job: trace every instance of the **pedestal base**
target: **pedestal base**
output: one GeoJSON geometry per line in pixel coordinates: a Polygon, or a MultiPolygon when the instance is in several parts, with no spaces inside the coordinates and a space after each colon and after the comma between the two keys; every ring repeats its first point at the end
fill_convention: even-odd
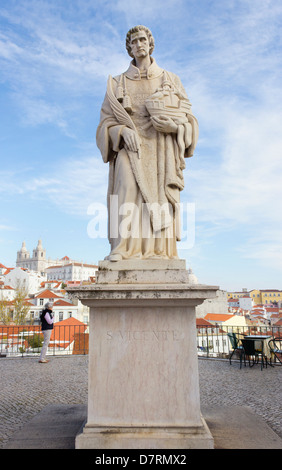
{"type": "Polygon", "coordinates": [[[72,289],[84,304],[90,307],[89,346],[89,382],[87,422],[82,434],[77,437],[76,448],[164,448],[213,448],[213,439],[200,413],[200,401],[196,336],[196,324],[195,307],[208,298],[214,297],[219,287],[188,284],[189,277],[182,259],[170,261],[144,262],[132,261],[116,263],[108,262],[100,262],[96,285],[72,289]]]}
{"type": "Polygon", "coordinates": [[[165,260],[161,259],[157,260],[133,260],[131,259],[114,262],[106,261],[99,261],[99,269],[96,273],[96,284],[145,284],[169,284],[182,283],[189,284],[189,273],[185,268],[185,260],[174,259],[172,260],[165,260]]]}
{"type": "Polygon", "coordinates": [[[202,418],[202,426],[181,428],[138,428],[134,427],[126,428],[112,428],[108,427],[100,428],[88,426],[83,427],[83,432],[77,435],[75,445],[76,449],[214,449],[214,441],[212,436],[204,419],[202,418]]]}

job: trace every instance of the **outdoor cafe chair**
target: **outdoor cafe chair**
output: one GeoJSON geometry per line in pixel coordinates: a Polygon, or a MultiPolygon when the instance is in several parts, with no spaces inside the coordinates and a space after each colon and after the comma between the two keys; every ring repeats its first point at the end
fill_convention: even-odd
{"type": "Polygon", "coordinates": [[[227,333],[227,335],[229,338],[231,344],[232,350],[229,357],[230,366],[231,364],[231,359],[235,352],[237,352],[239,353],[240,363],[240,370],[242,366],[242,358],[244,355],[244,349],[241,343],[241,341],[236,333],[227,333]]]}
{"type": "Polygon", "coordinates": [[[274,357],[274,365],[278,360],[279,365],[282,365],[282,337],[278,337],[274,338],[271,338],[269,342],[268,343],[271,353],[271,358],[274,357]]]}
{"type": "Polygon", "coordinates": [[[250,339],[242,339],[242,343],[244,351],[244,362],[247,356],[249,361],[249,366],[252,367],[259,362],[259,356],[261,356],[261,369],[263,369],[264,365],[264,359],[267,368],[267,359],[268,358],[264,357],[263,350],[259,350],[255,348],[255,341],[250,339]]]}

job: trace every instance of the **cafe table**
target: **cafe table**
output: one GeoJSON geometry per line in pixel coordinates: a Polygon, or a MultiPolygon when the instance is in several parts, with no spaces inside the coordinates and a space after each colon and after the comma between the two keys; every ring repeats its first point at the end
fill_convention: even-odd
{"type": "Polygon", "coordinates": [[[270,339],[273,336],[269,335],[246,335],[245,337],[244,335],[244,340],[252,341],[254,344],[254,348],[257,353],[262,355],[262,368],[263,366],[263,360],[267,361],[266,362],[266,368],[268,363],[271,367],[272,366],[271,361],[271,351],[268,344],[270,339]]]}

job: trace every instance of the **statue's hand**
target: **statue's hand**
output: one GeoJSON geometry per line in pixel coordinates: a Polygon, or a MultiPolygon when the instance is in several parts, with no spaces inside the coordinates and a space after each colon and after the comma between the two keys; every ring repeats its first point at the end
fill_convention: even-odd
{"type": "Polygon", "coordinates": [[[140,146],[139,137],[135,131],[125,126],[121,133],[125,143],[125,145],[129,151],[137,152],[140,150],[140,146]]]}
{"type": "Polygon", "coordinates": [[[178,126],[177,125],[171,118],[163,115],[158,116],[160,117],[153,117],[151,118],[153,126],[158,132],[169,133],[177,133],[178,126]]]}

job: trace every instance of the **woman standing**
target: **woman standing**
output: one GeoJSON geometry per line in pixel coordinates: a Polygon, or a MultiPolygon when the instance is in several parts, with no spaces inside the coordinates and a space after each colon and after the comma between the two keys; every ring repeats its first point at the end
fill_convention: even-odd
{"type": "Polygon", "coordinates": [[[52,310],[53,310],[53,305],[51,302],[47,302],[43,311],[42,310],[41,319],[41,326],[44,338],[44,342],[42,348],[39,363],[48,363],[49,361],[45,359],[45,358],[50,340],[51,334],[53,329],[54,317],[52,310]]]}

